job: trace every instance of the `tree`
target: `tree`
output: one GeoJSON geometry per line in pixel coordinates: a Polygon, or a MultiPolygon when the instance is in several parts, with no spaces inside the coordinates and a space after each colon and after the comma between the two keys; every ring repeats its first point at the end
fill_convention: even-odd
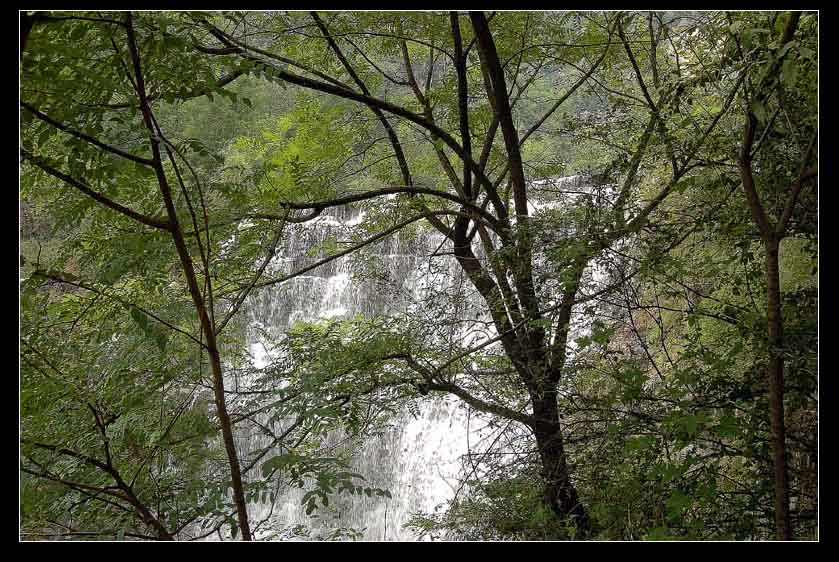
{"type": "MultiPolygon", "coordinates": [[[[116,537],[196,539],[229,527],[232,537],[250,538],[265,521],[250,522],[245,504],[276,496],[281,483],[301,487],[314,478],[318,486],[305,498],[309,511],[327,503],[329,493],[387,495],[387,491],[358,485],[364,476],[347,471],[345,462],[311,445],[336,426],[354,435],[387,409],[365,403],[365,389],[334,384],[302,360],[299,364],[259,366],[244,343],[243,304],[266,271],[293,217],[250,226],[245,223],[252,202],[234,187],[213,183],[223,139],[191,136],[170,88],[184,101],[221,91],[234,103],[228,108],[192,105],[191,118],[213,118],[221,134],[221,113],[232,112],[227,122],[232,132],[246,123],[234,121],[253,104],[221,89],[246,74],[240,71],[222,75],[187,43],[159,33],[176,22],[164,14],[121,14],[114,20],[94,13],[24,14],[32,26],[23,52],[22,119],[24,246],[22,253],[22,453],[24,530],[29,536],[116,537]],[[267,443],[242,457],[236,449],[233,427],[240,436],[259,431],[267,443]],[[239,392],[239,379],[252,379],[251,390],[239,392]],[[320,379],[318,392],[299,397],[320,379]],[[232,487],[232,506],[225,496],[232,487]]],[[[275,94],[270,88],[256,92],[261,96],[275,94]]],[[[295,346],[294,337],[276,345],[295,346]]]]}
{"type": "MultiPolygon", "coordinates": [[[[239,525],[243,540],[251,539],[240,466],[233,439],[232,427],[226,404],[224,381],[217,335],[230,318],[224,318],[217,324],[213,312],[212,284],[206,283],[202,293],[191,253],[187,246],[185,231],[181,224],[162,156],[165,151],[184,192],[192,221],[193,233],[201,254],[205,274],[209,280],[209,258],[201,243],[198,219],[190,203],[175,156],[176,148],[167,143],[156,121],[149,102],[146,80],[137,43],[132,14],[127,12],[124,21],[115,20],[107,22],[124,32],[128,52],[126,57],[117,46],[115,37],[110,38],[124,74],[118,78],[121,82],[130,84],[139,107],[151,151],[151,157],[139,156],[107,144],[90,135],[67,126],[25,102],[21,104],[29,114],[53,128],[111,154],[153,170],[165,209],[165,218],[153,217],[120,204],[72,175],[64,173],[44,158],[24,148],[22,152],[24,160],[51,176],[78,190],[102,205],[148,227],[166,232],[171,238],[199,321],[201,338],[199,344],[208,355],[211,367],[216,410],[222,433],[228,460],[239,525]]],[[[106,425],[95,410],[94,415],[105,442],[105,455],[110,463],[106,425]]],[[[150,518],[161,538],[172,539],[171,534],[150,518]]],[[[144,519],[149,519],[145,509],[137,505],[144,519]]],[[[117,485],[123,487],[121,479],[114,475],[117,485]]],[[[101,469],[109,472],[113,469],[105,464],[101,469]]],[[[77,27],[83,36],[87,28],[77,27]]],[[[205,213],[204,229],[208,226],[205,213]]]]}
{"type": "MultiPolygon", "coordinates": [[[[295,61],[277,51],[282,42],[261,46],[251,45],[205,18],[198,21],[221,46],[201,48],[205,51],[252,61],[278,80],[366,105],[384,128],[399,165],[402,184],[342,197],[308,203],[287,202],[283,208],[321,210],[329,207],[394,194],[424,195],[453,202],[459,207],[450,226],[433,215],[426,218],[451,244],[453,255],[482,299],[502,347],[528,394],[532,415],[485,400],[453,380],[452,363],[479,350],[468,348],[431,368],[423,367],[419,358],[407,353],[403,359],[416,373],[424,390],[453,393],[475,407],[529,426],[539,446],[545,483],[544,500],[559,517],[574,516],[582,532],[588,530],[588,518],[568,473],[557,400],[557,386],[562,379],[572,308],[580,302],[580,283],[591,261],[603,251],[637,233],[663,201],[699,165],[697,154],[731,104],[741,80],[732,77],[730,90],[716,98],[717,111],[702,122],[689,123],[700,132],[694,142],[678,140],[683,133],[676,124],[682,97],[705,78],[689,80],[680,77],[673,60],[659,55],[658,43],[668,27],[659,20],[621,17],[586,18],[584,36],[599,48],[575,58],[578,63],[588,58],[587,69],[540,51],[538,47],[511,45],[491,32],[489,18],[480,13],[469,14],[472,36],[463,36],[460,14],[451,13],[448,34],[442,27],[441,14],[419,18],[387,16],[377,27],[396,30],[384,34],[353,30],[359,23],[369,29],[370,21],[354,16],[327,24],[315,13],[311,17],[334,56],[340,73],[310,69],[315,60],[295,61]],[[536,233],[527,203],[531,187],[525,177],[522,145],[605,63],[614,77],[629,71],[634,78],[633,92],[604,90],[639,104],[631,111],[647,113],[647,123],[631,152],[625,177],[604,222],[593,226],[582,240],[562,239],[554,242],[566,261],[557,265],[561,282],[536,284],[534,246],[536,233]],[[387,75],[357,44],[347,41],[372,68],[363,72],[380,73],[415,96],[420,112],[376,96],[338,44],[338,37],[379,35],[401,51],[404,79],[387,75]],[[534,79],[510,90],[532,49],[537,61],[527,60],[546,74],[576,69],[580,77],[527,129],[517,128],[513,105],[534,79]],[[446,191],[415,186],[403,141],[385,114],[401,118],[425,130],[448,181],[446,191]],[[671,162],[669,177],[644,206],[628,219],[626,205],[637,187],[637,173],[645,158],[657,158],[662,151],[671,162]],[[417,78],[409,36],[430,50],[424,92],[417,78]],[[636,30],[650,31],[649,48],[640,64],[629,39],[636,30]],[[492,111],[482,119],[470,114],[470,96],[484,98],[492,111]],[[429,88],[432,81],[456,84],[457,95],[444,98],[429,88]],[[436,55],[452,62],[454,76],[448,80],[434,64],[436,55]],[[471,145],[481,126],[484,140],[478,159],[471,145]],[[488,173],[490,161],[498,161],[500,170],[492,180],[488,173]],[[492,148],[499,127],[503,141],[504,151],[492,148]],[[291,67],[311,71],[315,79],[291,72],[291,67]],[[462,171],[457,173],[452,156],[462,161],[462,171]],[[445,108],[448,116],[445,122],[435,115],[445,108]],[[559,60],[549,72],[545,70],[552,60],[559,60]],[[476,243],[486,260],[476,255],[476,243]],[[560,298],[546,296],[556,290],[560,298]],[[451,122],[453,133],[444,129],[451,122]]],[[[536,18],[496,14],[492,19],[499,28],[556,34],[556,45],[568,37],[573,49],[572,33],[565,25],[551,27],[536,18]]],[[[269,31],[274,25],[270,18],[263,24],[269,31]]],[[[419,202],[420,208],[427,212],[427,203],[419,202]]]]}
{"type": "MultiPolygon", "coordinates": [[[[789,512],[789,482],[784,407],[784,350],[779,261],[780,245],[786,236],[802,190],[819,176],[817,166],[813,162],[817,138],[817,129],[811,113],[815,97],[815,80],[798,82],[799,69],[813,70],[806,62],[815,47],[811,41],[794,39],[801,17],[801,12],[792,12],[783,20],[775,14],[766,27],[744,28],[752,23],[745,19],[734,23],[731,28],[742,29],[737,37],[738,55],[757,67],[744,96],[745,125],[739,159],[739,167],[744,193],[765,249],[765,264],[768,343],[770,360],[767,370],[770,404],[774,474],[776,534],[778,540],[789,540],[793,538],[789,512]],[[755,170],[755,159],[760,159],[759,170],[772,170],[773,178],[761,181],[777,190],[780,179],[795,173],[794,179],[778,192],[776,199],[783,201],[776,213],[768,214],[768,195],[759,193],[755,170]],[[790,128],[775,122],[781,112],[790,128]],[[756,134],[761,123],[764,127],[756,146],[756,134]],[[767,136],[767,146],[761,155],[757,154],[767,136]],[[758,37],[767,37],[765,42],[754,38],[756,32],[763,32],[758,37]],[[774,37],[775,28],[782,26],[782,33],[774,37]]],[[[815,25],[815,19],[810,16],[806,25],[815,25]]]]}

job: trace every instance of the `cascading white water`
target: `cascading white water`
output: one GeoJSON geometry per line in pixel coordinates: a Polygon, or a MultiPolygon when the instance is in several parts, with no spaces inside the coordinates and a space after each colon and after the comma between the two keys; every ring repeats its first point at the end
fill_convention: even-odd
{"type": "MultiPolygon", "coordinates": [[[[303,526],[313,529],[315,538],[326,536],[332,529],[344,527],[362,531],[364,540],[416,540],[415,536],[403,526],[415,512],[431,512],[453,497],[459,485],[463,455],[475,450],[489,431],[481,422],[467,423],[467,407],[453,396],[422,404],[417,416],[404,411],[390,428],[356,446],[351,467],[367,479],[367,485],[390,491],[392,498],[355,496],[333,499],[327,513],[316,520],[307,515],[301,500],[306,491],[293,488],[282,489],[275,502],[251,504],[248,508],[253,521],[266,520],[271,523],[256,534],[257,538],[295,538],[294,527],[303,526]]],[[[249,300],[248,311],[250,326],[265,329],[279,337],[293,322],[362,315],[367,317],[406,311],[412,296],[421,301],[426,287],[456,278],[455,269],[433,273],[428,269],[429,257],[440,245],[441,237],[429,232],[422,232],[416,237],[405,237],[397,233],[377,243],[373,249],[385,266],[391,292],[383,292],[382,285],[353,275],[352,256],[345,256],[272,288],[254,293],[249,300]]],[[[357,210],[337,208],[310,222],[287,229],[274,264],[275,269],[284,273],[300,270],[316,260],[309,253],[331,237],[346,235],[347,227],[359,224],[365,217],[357,210]]],[[[550,181],[551,187],[573,194],[590,193],[592,189],[581,175],[550,181]]],[[[257,432],[237,438],[240,457],[269,444],[267,438],[257,432]]],[[[263,367],[267,360],[265,347],[252,329],[251,351],[257,367],[263,367]]],[[[468,329],[460,335],[465,345],[478,343],[480,338],[494,335],[471,333],[468,329]]],[[[549,209],[558,202],[532,201],[532,210],[549,209]]],[[[326,446],[337,444],[343,436],[329,435],[326,446]]],[[[588,329],[586,325],[574,322],[576,335],[588,329]]],[[[603,277],[595,270],[594,277],[603,277]]]]}
{"type": "MultiPolygon", "coordinates": [[[[393,497],[340,496],[330,500],[330,509],[318,511],[318,520],[306,515],[301,499],[306,490],[291,488],[282,489],[274,504],[267,502],[249,505],[249,512],[253,521],[266,519],[270,522],[257,537],[294,538],[293,528],[302,525],[313,530],[312,536],[326,536],[331,529],[345,527],[362,531],[364,540],[416,540],[415,536],[403,526],[414,513],[431,512],[453,496],[458,486],[462,456],[481,439],[483,429],[479,423],[466,424],[466,406],[455,397],[444,397],[421,405],[416,416],[404,410],[382,434],[367,438],[354,451],[352,469],[367,478],[365,485],[389,491],[393,497]]],[[[353,276],[351,256],[340,258],[280,285],[253,294],[248,305],[249,322],[279,336],[295,322],[360,315],[369,316],[405,310],[412,297],[421,298],[426,285],[441,282],[426,269],[428,257],[440,244],[440,237],[428,233],[406,238],[397,233],[374,246],[372,250],[382,260],[394,291],[386,294],[380,284],[353,276]]],[[[347,235],[347,227],[357,225],[364,216],[357,211],[339,207],[306,224],[287,228],[274,268],[282,272],[297,271],[316,260],[309,253],[330,237],[347,235]]],[[[268,444],[268,439],[256,432],[237,439],[241,457],[268,444]]],[[[254,337],[250,345],[256,368],[265,366],[267,349],[256,337],[256,330],[252,330],[254,337]]],[[[328,436],[325,446],[336,445],[343,435],[328,436]]]]}

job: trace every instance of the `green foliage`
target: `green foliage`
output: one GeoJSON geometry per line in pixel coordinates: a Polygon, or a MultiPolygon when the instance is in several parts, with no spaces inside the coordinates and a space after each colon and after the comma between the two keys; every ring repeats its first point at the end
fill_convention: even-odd
{"type": "MultiPolygon", "coordinates": [[[[160,137],[162,164],[201,294],[216,324],[231,320],[217,336],[236,431],[267,437],[241,460],[249,503],[275,504],[280,489],[299,487],[307,515],[321,518],[353,498],[389,499],[391,495],[348,467],[355,446],[439,389],[456,388],[506,438],[471,456],[463,490],[433,514],[415,514],[409,525],[422,537],[481,540],[601,539],[605,540],[760,539],[773,536],[765,366],[767,354],[763,247],[742,191],[737,163],[746,111],[754,115],[760,135],[752,158],[767,216],[779,217],[817,131],[818,16],[804,12],[791,42],[780,40],[790,15],[771,12],[580,13],[497,12],[488,21],[510,93],[532,212],[503,231],[496,201],[485,200],[486,185],[474,203],[499,222],[478,233],[475,208],[433,195],[378,197],[354,203],[361,224],[331,232],[299,252],[311,261],[335,254],[419,213],[442,212],[442,234],[453,237],[455,214],[468,215],[472,252],[452,275],[451,245],[438,247],[420,266],[432,281],[411,291],[395,281],[385,257],[367,247],[352,254],[352,280],[379,292],[383,305],[372,314],[294,323],[288,330],[250,324],[238,296],[276,289],[249,284],[293,273],[278,259],[254,277],[298,226],[286,223],[278,236],[278,216],[301,220],[307,204],[406,183],[391,140],[397,136],[414,185],[459,197],[463,159],[427,125],[426,119],[463,144],[449,14],[426,12],[335,12],[323,18],[355,77],[306,14],[274,12],[144,12],[132,14],[144,79],[160,137]],[[571,478],[592,523],[589,534],[545,504],[545,466],[529,428],[510,421],[533,413],[534,399],[546,391],[557,394],[557,420],[571,478]],[[370,96],[417,114],[412,121],[385,110],[388,131],[371,108],[348,99],[367,88],[370,96]],[[553,106],[590,69],[593,75],[557,108],[553,106]],[[212,26],[257,49],[232,48],[212,26]],[[348,439],[337,452],[325,443],[336,433],[348,439]],[[257,360],[246,345],[256,340],[268,357],[257,360]],[[404,54],[411,60],[416,87],[409,82],[404,54]],[[471,349],[502,331],[506,339],[471,349]],[[524,301],[532,277],[532,302],[524,301]]],[[[239,532],[212,395],[206,345],[181,257],[168,231],[139,224],[116,206],[164,221],[160,177],[142,161],[153,154],[132,76],[124,13],[51,12],[36,14],[21,60],[21,100],[49,118],[21,108],[21,351],[21,531],[25,537],[73,533],[92,538],[155,538],[156,531],[138,502],[180,539],[239,532]]],[[[780,258],[787,375],[788,447],[797,537],[815,537],[817,474],[817,190],[806,186],[792,211],[780,258]]],[[[473,163],[481,157],[507,214],[515,214],[504,130],[487,135],[495,115],[470,17],[461,14],[473,163]]],[[[322,532],[299,526],[270,528],[265,538],[359,539],[364,531],[338,526],[322,532]]],[[[417,221],[398,233],[397,252],[430,237],[429,221],[417,221]]]]}

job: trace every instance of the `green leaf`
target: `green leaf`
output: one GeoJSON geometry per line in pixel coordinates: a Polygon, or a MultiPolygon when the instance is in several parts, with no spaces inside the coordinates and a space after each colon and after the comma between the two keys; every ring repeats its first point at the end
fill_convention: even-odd
{"type": "Polygon", "coordinates": [[[676,489],[672,493],[666,502],[666,505],[668,516],[674,519],[681,517],[683,511],[691,505],[692,501],[690,497],[680,490],[676,489]]]}
{"type": "Polygon", "coordinates": [[[766,121],[767,117],[765,106],[761,101],[755,99],[751,101],[750,107],[751,111],[755,116],[760,123],[764,123],[766,121]]]}
{"type": "Polygon", "coordinates": [[[645,539],[649,541],[661,541],[670,540],[671,538],[666,527],[655,527],[648,532],[645,536],[645,539]]]}
{"type": "Polygon", "coordinates": [[[699,420],[697,416],[693,415],[683,416],[682,421],[685,429],[690,436],[695,435],[699,424],[699,420]]]}
{"type": "Polygon", "coordinates": [[[149,322],[147,316],[137,308],[133,307],[130,310],[130,315],[131,317],[144,333],[149,334],[149,322]]]}
{"type": "Polygon", "coordinates": [[[148,446],[155,446],[160,439],[161,439],[163,435],[163,431],[159,430],[156,430],[149,435],[147,441],[148,446]]]}
{"type": "Polygon", "coordinates": [[[625,449],[627,452],[638,451],[643,451],[653,446],[656,442],[655,437],[651,436],[642,436],[640,437],[626,440],[625,449]]]}
{"type": "Polygon", "coordinates": [[[165,352],[168,340],[168,336],[166,332],[161,329],[157,329],[154,337],[156,345],[157,345],[161,352],[165,352]]]}
{"type": "Polygon", "coordinates": [[[592,330],[592,339],[600,345],[607,345],[611,337],[614,332],[614,328],[607,327],[600,323],[596,322],[592,330]]]}
{"type": "Polygon", "coordinates": [[[738,426],[736,417],[730,414],[727,414],[720,418],[719,424],[715,428],[718,434],[723,437],[734,437],[738,432],[738,426]]]}
{"type": "Polygon", "coordinates": [[[781,70],[781,81],[786,88],[793,88],[796,84],[798,72],[798,63],[791,57],[784,59],[781,70]]]}
{"type": "Polygon", "coordinates": [[[789,50],[794,46],[795,42],[796,41],[791,41],[787,43],[778,51],[777,55],[780,59],[780,57],[784,57],[789,50]]]}
{"type": "Polygon", "coordinates": [[[70,39],[77,41],[83,38],[86,34],[88,29],[86,25],[76,25],[70,33],[70,39]]]}
{"type": "Polygon", "coordinates": [[[39,134],[37,142],[38,145],[42,145],[46,144],[49,139],[53,134],[54,130],[50,127],[47,127],[39,134]]]}

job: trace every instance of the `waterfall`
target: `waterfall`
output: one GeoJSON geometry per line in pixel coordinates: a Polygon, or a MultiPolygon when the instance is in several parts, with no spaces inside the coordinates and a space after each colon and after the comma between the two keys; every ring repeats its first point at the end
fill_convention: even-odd
{"type": "MultiPolygon", "coordinates": [[[[472,417],[467,424],[467,408],[459,399],[449,396],[422,403],[417,412],[402,411],[385,430],[353,445],[352,470],[365,476],[367,486],[388,490],[392,497],[338,496],[330,499],[330,508],[313,519],[307,514],[301,500],[306,491],[291,486],[278,489],[275,500],[248,504],[251,521],[267,520],[268,525],[256,530],[256,538],[287,539],[306,538],[305,529],[311,529],[311,538],[323,538],[341,527],[360,530],[362,540],[416,540],[416,536],[403,527],[415,512],[430,513],[456,496],[464,475],[461,461],[467,453],[479,451],[491,432],[488,426],[472,417]]],[[[442,236],[423,228],[417,234],[396,233],[367,248],[383,261],[386,284],[366,276],[355,276],[354,254],[341,257],[288,281],[253,293],[247,305],[251,352],[257,368],[263,367],[269,359],[267,349],[256,335],[264,330],[279,339],[296,321],[308,322],[361,315],[366,317],[407,312],[413,301],[422,301],[428,288],[450,282],[463,274],[450,258],[433,258],[445,266],[431,268],[429,257],[441,247],[442,236]]],[[[312,221],[287,228],[271,268],[281,275],[307,267],[319,259],[311,251],[339,238],[344,243],[352,229],[364,221],[364,211],[343,207],[332,209],[312,221]]],[[[530,203],[532,213],[544,212],[593,192],[587,177],[573,176],[532,183],[535,189],[551,195],[534,198],[530,203]]],[[[268,439],[258,432],[240,434],[236,441],[241,458],[269,444],[268,439]]],[[[495,333],[478,333],[466,328],[457,333],[463,346],[473,344],[495,333]]],[[[338,446],[344,436],[335,431],[327,437],[325,447],[338,446]]],[[[589,326],[576,317],[571,331],[577,335],[588,331],[589,326]]],[[[601,281],[604,274],[595,268],[594,277],[601,281]]],[[[243,381],[235,380],[231,383],[239,387],[243,381]]]]}
{"type": "MultiPolygon", "coordinates": [[[[412,413],[406,409],[382,432],[353,445],[352,470],[366,477],[364,485],[389,491],[392,498],[342,495],[330,498],[329,509],[316,511],[317,520],[306,514],[301,500],[306,491],[293,487],[280,488],[275,500],[248,504],[251,521],[267,520],[269,524],[256,532],[257,538],[290,539],[300,538],[306,527],[312,530],[312,539],[326,536],[335,529],[345,527],[362,531],[362,540],[415,541],[415,535],[402,527],[415,512],[431,512],[452,498],[458,488],[462,456],[479,443],[485,429],[473,417],[468,424],[466,406],[458,398],[447,396],[424,402],[412,413]]],[[[440,246],[441,236],[421,230],[417,235],[394,234],[369,249],[383,262],[391,291],[381,283],[354,275],[352,254],[342,257],[286,282],[254,293],[249,299],[247,311],[251,337],[250,349],[257,368],[266,365],[268,350],[257,338],[258,327],[280,338],[293,323],[362,315],[366,317],[406,311],[412,299],[422,298],[425,287],[449,276],[449,271],[428,271],[428,257],[440,246]]],[[[307,223],[287,227],[272,266],[279,274],[296,271],[318,260],[310,251],[335,237],[342,239],[365,218],[362,211],[338,207],[307,223]]],[[[240,433],[237,443],[241,458],[247,458],[249,452],[268,445],[268,438],[256,432],[240,433]]],[[[322,445],[328,447],[337,445],[344,436],[333,431],[322,445]]],[[[231,383],[242,389],[243,382],[237,379],[231,383]]]]}

